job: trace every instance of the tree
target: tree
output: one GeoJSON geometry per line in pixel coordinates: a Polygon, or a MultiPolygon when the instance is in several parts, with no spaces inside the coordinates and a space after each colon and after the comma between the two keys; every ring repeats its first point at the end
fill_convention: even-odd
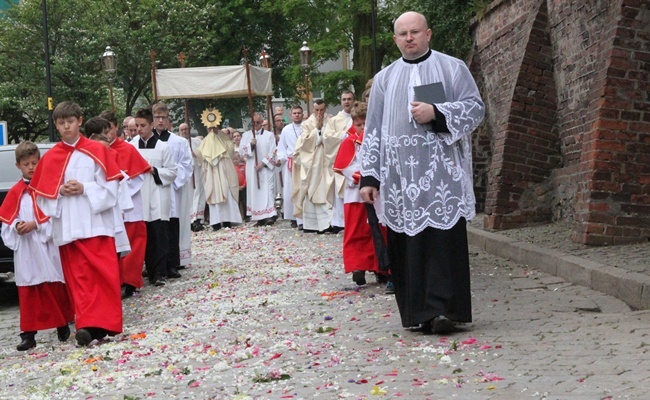
{"type": "MultiPolygon", "coordinates": [[[[108,44],[118,54],[118,67],[114,85],[117,115],[129,115],[136,109],[153,102],[150,50],[156,51],[157,68],[179,67],[178,53],[185,53],[187,67],[243,64],[242,47],[249,48],[252,63],[256,63],[263,47],[270,54],[273,67],[273,83],[277,93],[294,100],[301,99],[299,89],[303,86],[304,74],[299,64],[299,49],[306,40],[314,52],[314,64],[310,74],[311,86],[323,92],[327,103],[337,103],[340,91],[354,85],[358,94],[373,73],[372,28],[372,0],[205,0],[157,0],[51,0],[47,1],[53,101],[72,100],[83,106],[86,116],[96,115],[110,107],[107,79],[99,58],[108,44]],[[352,53],[354,69],[319,73],[317,67],[329,60],[339,60],[343,51],[352,53]]],[[[9,121],[10,141],[15,142],[25,138],[34,139],[47,135],[47,124],[40,0],[26,0],[0,13],[3,22],[0,26],[0,118],[9,121]]],[[[427,16],[434,31],[432,45],[435,49],[463,58],[470,44],[467,27],[474,2],[483,4],[487,0],[386,0],[376,3],[376,56],[379,67],[397,58],[399,54],[392,40],[392,20],[405,9],[419,10],[427,16]]],[[[237,124],[241,121],[240,109],[247,109],[247,99],[216,100],[190,100],[190,116],[198,127],[198,115],[211,104],[223,111],[224,117],[237,124]]],[[[264,99],[256,99],[257,109],[263,109],[264,99]]],[[[179,108],[182,101],[174,102],[179,108]]]]}

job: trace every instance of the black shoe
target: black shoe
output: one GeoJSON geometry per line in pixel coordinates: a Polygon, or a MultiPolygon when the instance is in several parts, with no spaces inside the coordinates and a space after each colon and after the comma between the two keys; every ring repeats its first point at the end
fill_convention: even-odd
{"type": "Polygon", "coordinates": [[[269,218],[265,224],[265,225],[269,225],[269,226],[274,224],[277,220],[277,216],[272,216],[274,217],[269,218]]]}
{"type": "Polygon", "coordinates": [[[431,333],[436,334],[444,334],[454,332],[456,329],[456,324],[452,321],[444,316],[437,316],[433,320],[429,322],[430,326],[431,333]]]}
{"type": "Polygon", "coordinates": [[[388,275],[379,273],[376,273],[376,282],[379,284],[384,284],[388,283],[388,275]]]}
{"type": "Polygon", "coordinates": [[[92,335],[90,331],[82,328],[77,330],[75,336],[76,341],[79,346],[86,346],[91,343],[93,339],[92,335]]]}
{"type": "Polygon", "coordinates": [[[153,282],[154,286],[159,287],[165,286],[166,284],[166,280],[163,278],[159,278],[153,282]]]}
{"type": "Polygon", "coordinates": [[[317,232],[318,235],[323,234],[331,232],[332,227],[331,226],[323,230],[317,232]]]}
{"type": "Polygon", "coordinates": [[[135,292],[135,287],[131,285],[127,284],[125,284],[124,291],[121,297],[123,298],[121,299],[126,299],[133,296],[135,292]]]}
{"type": "Polygon", "coordinates": [[[176,268],[171,268],[168,272],[167,274],[167,278],[172,279],[182,278],[181,277],[181,275],[176,268]]]}
{"type": "Polygon", "coordinates": [[[30,349],[36,347],[35,336],[35,332],[25,332],[20,334],[20,336],[22,340],[21,343],[15,348],[19,351],[25,351],[30,349]]]}
{"type": "Polygon", "coordinates": [[[255,227],[259,227],[263,226],[267,223],[268,219],[266,218],[259,220],[254,224],[255,227]]]}
{"type": "Polygon", "coordinates": [[[108,334],[108,331],[102,328],[87,328],[91,335],[92,339],[101,340],[105,338],[108,334]]]}
{"type": "Polygon", "coordinates": [[[198,232],[204,230],[203,224],[200,221],[196,220],[191,224],[191,231],[194,232],[198,232]]]}
{"type": "Polygon", "coordinates": [[[186,268],[186,266],[182,265],[180,265],[175,268],[178,270],[182,270],[186,268]]]}
{"type": "Polygon", "coordinates": [[[145,269],[143,269],[142,273],[142,277],[148,277],[148,271],[145,269]]]}
{"type": "Polygon", "coordinates": [[[69,327],[66,323],[66,325],[59,327],[57,327],[57,336],[59,341],[62,342],[66,342],[70,336],[71,332],[69,327]]]}
{"type": "Polygon", "coordinates": [[[385,294],[392,295],[390,294],[395,294],[395,292],[394,285],[392,281],[389,281],[386,286],[385,289],[385,294]]]}
{"type": "Polygon", "coordinates": [[[314,230],[307,229],[303,229],[301,230],[305,233],[318,233],[318,231],[314,230]]]}
{"type": "Polygon", "coordinates": [[[293,228],[298,228],[297,222],[294,220],[292,220],[290,225],[292,229],[293,228]]]}
{"type": "Polygon", "coordinates": [[[231,222],[223,222],[222,225],[223,228],[231,228],[232,225],[231,222]]]}
{"type": "Polygon", "coordinates": [[[212,225],[213,231],[217,231],[221,229],[222,227],[223,226],[219,223],[217,224],[212,225]]]}
{"type": "Polygon", "coordinates": [[[365,271],[362,271],[358,270],[353,272],[352,278],[355,283],[359,286],[365,285],[366,283],[365,275],[365,271]]]}
{"type": "Polygon", "coordinates": [[[329,229],[330,233],[334,234],[338,234],[340,232],[344,230],[344,227],[335,226],[331,226],[329,229]]]}

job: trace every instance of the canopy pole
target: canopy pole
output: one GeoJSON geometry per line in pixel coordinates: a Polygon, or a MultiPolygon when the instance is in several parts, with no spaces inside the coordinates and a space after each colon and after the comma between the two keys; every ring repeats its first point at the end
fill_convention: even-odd
{"type": "MultiPolygon", "coordinates": [[[[189,125],[189,111],[188,100],[186,97],[184,100],[184,122],[189,125]]],[[[186,58],[183,52],[179,52],[178,58],[180,62],[180,66],[181,68],[185,68],[185,58],[186,58]]]]}
{"type": "MultiPolygon", "coordinates": [[[[188,100],[186,97],[184,100],[184,122],[189,126],[188,100]]],[[[185,56],[183,52],[180,52],[178,56],[180,63],[181,68],[185,68],[185,56]]],[[[194,151],[192,147],[191,132],[187,138],[192,155],[194,158],[194,151]]],[[[192,188],[195,189],[196,187],[195,175],[193,169],[192,176],[192,188]]]]}
{"type": "MultiPolygon", "coordinates": [[[[251,124],[253,124],[254,116],[254,109],[253,104],[251,84],[250,71],[249,60],[248,56],[249,54],[248,49],[244,46],[242,50],[245,57],[245,65],[247,82],[248,96],[248,100],[251,119],[251,124]]],[[[260,185],[259,171],[257,170],[258,160],[257,150],[257,146],[255,144],[254,156],[256,177],[257,179],[257,187],[259,191],[260,185]]],[[[254,140],[256,137],[255,132],[254,125],[251,125],[251,131],[254,140]]]]}
{"type": "Polygon", "coordinates": [[[154,100],[154,103],[158,101],[157,89],[156,74],[156,63],[155,61],[156,53],[154,50],[150,50],[149,54],[151,61],[152,84],[152,88],[154,100]]]}

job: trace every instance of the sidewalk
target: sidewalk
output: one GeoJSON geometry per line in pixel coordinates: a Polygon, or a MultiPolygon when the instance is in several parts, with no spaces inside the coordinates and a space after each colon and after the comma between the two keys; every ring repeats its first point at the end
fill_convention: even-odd
{"type": "Polygon", "coordinates": [[[650,242],[629,245],[607,246],[589,246],[573,243],[571,239],[571,225],[565,221],[532,227],[493,232],[489,232],[483,229],[483,215],[478,215],[468,226],[468,237],[471,244],[491,254],[525,265],[529,266],[574,283],[611,295],[624,301],[634,309],[650,309],[650,242]]]}

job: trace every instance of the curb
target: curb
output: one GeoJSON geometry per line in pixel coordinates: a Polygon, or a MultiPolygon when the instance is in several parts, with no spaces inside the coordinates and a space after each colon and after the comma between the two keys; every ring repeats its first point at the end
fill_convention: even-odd
{"type": "Polygon", "coordinates": [[[565,254],[529,243],[512,239],[492,232],[489,232],[467,225],[468,243],[490,254],[522,264],[562,278],[569,282],[590,288],[615,297],[623,301],[635,310],[644,309],[650,309],[650,277],[639,273],[612,266],[608,266],[582,258],[565,254]]]}

